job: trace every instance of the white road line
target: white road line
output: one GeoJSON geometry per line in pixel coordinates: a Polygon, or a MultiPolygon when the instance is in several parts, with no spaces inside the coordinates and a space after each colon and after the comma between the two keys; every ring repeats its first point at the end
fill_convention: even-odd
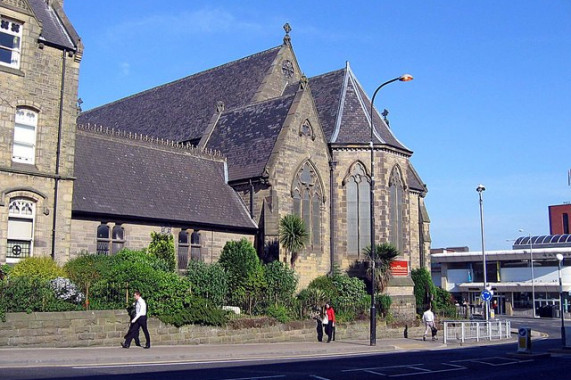
{"type": "Polygon", "coordinates": [[[315,375],[310,375],[310,377],[315,378],[321,380],[330,380],[330,379],[315,375]]]}
{"type": "Polygon", "coordinates": [[[263,379],[282,378],[287,377],[284,375],[274,375],[272,376],[260,376],[250,377],[234,378],[220,379],[223,380],[250,380],[263,379]]]}
{"type": "Polygon", "coordinates": [[[379,370],[396,368],[400,368],[414,366],[420,366],[424,364],[422,363],[416,363],[418,364],[400,365],[393,366],[375,367],[371,367],[359,368],[344,370],[341,372],[365,371],[368,370],[379,370]]]}

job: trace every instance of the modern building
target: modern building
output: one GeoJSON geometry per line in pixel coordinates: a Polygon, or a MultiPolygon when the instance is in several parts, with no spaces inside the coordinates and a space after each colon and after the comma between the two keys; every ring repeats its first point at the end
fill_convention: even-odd
{"type": "Polygon", "coordinates": [[[286,261],[296,268],[302,287],[317,276],[328,273],[335,264],[347,269],[364,261],[363,248],[369,245],[372,218],[377,242],[392,242],[400,251],[398,270],[388,292],[401,300],[397,306],[414,311],[410,269],[429,265],[430,223],[424,200],[428,190],[410,161],[413,151],[398,140],[384,118],[373,109],[371,121],[371,101],[348,63],[338,70],[306,78],[294,53],[287,23],[283,43],[269,49],[87,111],[78,116],[76,127],[78,71],[83,46],[62,10],[63,1],[25,0],[0,1],[2,19],[0,131],[0,262],[14,262],[24,257],[52,255],[60,263],[83,252],[112,254],[123,247],[135,249],[147,246],[152,230],[174,234],[180,270],[191,260],[216,261],[226,241],[246,238],[254,243],[262,259],[286,261]],[[298,214],[305,222],[311,236],[307,247],[295,257],[290,257],[278,242],[279,220],[287,214],[298,214]],[[370,216],[371,148],[375,156],[375,219],[370,216]]]}
{"type": "MultiPolygon", "coordinates": [[[[563,300],[564,312],[571,313],[571,297],[569,293],[571,289],[571,235],[550,235],[546,236],[519,237],[515,242],[512,250],[504,250],[486,251],[486,274],[488,286],[493,290],[492,305],[497,314],[511,314],[515,313],[532,314],[533,300],[535,299],[536,316],[547,306],[556,306],[552,309],[559,310],[560,300],[560,291],[557,254],[563,255],[562,269],[563,289],[564,295],[563,300]]],[[[472,312],[479,312],[482,304],[480,295],[484,287],[483,257],[481,251],[465,251],[463,252],[444,252],[432,254],[433,278],[436,284],[449,291],[460,304],[472,305],[472,312]]]]}

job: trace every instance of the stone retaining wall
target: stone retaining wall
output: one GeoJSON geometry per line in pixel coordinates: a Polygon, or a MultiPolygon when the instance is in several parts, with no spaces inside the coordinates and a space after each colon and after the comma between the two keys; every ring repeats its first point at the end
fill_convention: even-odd
{"type": "MultiPolygon", "coordinates": [[[[129,320],[126,311],[108,311],[49,312],[37,313],[8,313],[4,323],[0,322],[0,347],[12,346],[17,347],[75,347],[98,346],[119,346],[128,328],[129,320]]],[[[296,341],[316,341],[315,323],[311,321],[296,322],[259,327],[235,329],[230,326],[216,327],[192,325],[179,328],[165,324],[154,318],[150,318],[148,325],[153,345],[210,344],[222,344],[296,341]]],[[[368,322],[338,323],[336,327],[336,336],[338,340],[351,339],[369,339],[369,322],[368,322]]],[[[377,325],[377,338],[403,338],[404,328],[389,329],[382,322],[377,325]]],[[[419,327],[408,327],[409,336],[421,336],[423,329],[419,327]]],[[[144,336],[141,332],[142,343],[144,344],[144,336]]]]}

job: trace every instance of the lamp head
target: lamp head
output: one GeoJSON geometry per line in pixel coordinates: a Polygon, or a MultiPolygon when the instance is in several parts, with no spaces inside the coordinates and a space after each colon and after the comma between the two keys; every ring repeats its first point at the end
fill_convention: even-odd
{"type": "Polygon", "coordinates": [[[563,260],[563,255],[559,253],[556,255],[557,260],[560,262],[564,261],[563,260]]]}
{"type": "Polygon", "coordinates": [[[484,185],[480,184],[480,186],[479,184],[476,190],[478,190],[476,191],[480,193],[486,190],[484,185]]]}
{"type": "Polygon", "coordinates": [[[413,80],[414,79],[412,75],[408,74],[405,74],[400,77],[399,76],[399,81],[404,81],[404,82],[413,80]]]}

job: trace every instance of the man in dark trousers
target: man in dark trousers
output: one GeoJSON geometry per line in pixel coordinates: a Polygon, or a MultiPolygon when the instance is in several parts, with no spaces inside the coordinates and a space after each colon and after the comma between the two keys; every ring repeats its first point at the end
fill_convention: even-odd
{"type": "Polygon", "coordinates": [[[146,339],[146,345],[143,347],[146,349],[150,348],[150,336],[147,327],[147,306],[145,300],[141,296],[140,291],[134,291],[134,298],[136,302],[135,307],[135,315],[131,321],[131,325],[129,330],[126,336],[126,341],[120,345],[124,348],[129,348],[132,340],[138,338],[139,328],[142,328],[144,334],[146,339]]]}

